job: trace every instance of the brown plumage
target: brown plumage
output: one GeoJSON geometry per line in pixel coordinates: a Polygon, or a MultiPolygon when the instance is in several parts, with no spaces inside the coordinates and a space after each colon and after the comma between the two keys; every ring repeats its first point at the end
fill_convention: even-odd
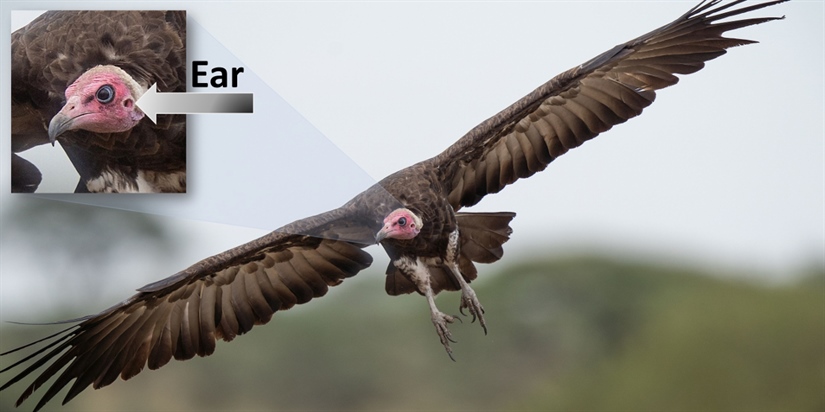
{"type": "Polygon", "coordinates": [[[43,366],[47,366],[19,398],[18,405],[52,376],[58,376],[34,409],[39,409],[74,378],[64,403],[90,385],[98,389],[120,377],[127,380],[147,365],[153,370],[172,360],[212,354],[216,339],[229,340],[269,320],[273,313],[324,295],[332,287],[370,265],[372,259],[361,248],[379,241],[391,258],[385,290],[392,295],[417,292],[428,298],[433,322],[442,344],[451,354],[449,324],[455,319],[437,310],[433,297],[441,290],[462,290],[461,311],[465,309],[485,328],[484,311],[468,283],[477,277],[474,263],[490,263],[502,258],[502,244],[508,240],[513,213],[468,213],[459,211],[516,180],[543,170],[552,160],[600,133],[637,115],[655,99],[655,90],[677,83],[674,74],[688,74],[701,69],[706,61],[724,54],[725,49],[753,41],[723,38],[724,31],[778,19],[774,17],[719,21],[724,19],[783,2],[779,0],[731,10],[741,2],[704,1],[672,23],[615,48],[552,79],[505,110],[480,124],[441,154],[394,173],[335,210],[291,223],[261,238],[199,262],[173,276],[139,289],[136,295],[53,336],[48,346],[4,369],[3,373],[29,360],[34,362],[0,389],[6,388],[43,366]]]}
{"type": "MultiPolygon", "coordinates": [[[[185,91],[186,46],[186,16],[184,11],[48,11],[14,33],[11,38],[12,144],[13,152],[17,153],[50,141],[50,122],[67,102],[65,94],[68,87],[84,74],[95,67],[110,66],[121,68],[143,91],[155,82],[161,91],[185,91]]],[[[58,139],[81,177],[77,191],[125,192],[152,191],[185,191],[186,135],[185,115],[164,115],[159,117],[157,125],[145,118],[128,130],[113,132],[97,132],[78,128],[64,131],[51,139],[58,139]]],[[[13,187],[21,174],[13,167],[12,177],[13,187]]]]}

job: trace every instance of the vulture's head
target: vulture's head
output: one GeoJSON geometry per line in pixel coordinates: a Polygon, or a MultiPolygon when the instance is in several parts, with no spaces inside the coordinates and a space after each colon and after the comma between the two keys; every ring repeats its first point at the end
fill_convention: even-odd
{"type": "Polygon", "coordinates": [[[386,238],[393,239],[412,239],[416,237],[423,226],[422,219],[408,209],[404,208],[400,208],[393,211],[383,220],[384,226],[375,236],[376,242],[379,243],[386,238]]]}
{"type": "Polygon", "coordinates": [[[98,133],[110,133],[127,131],[134,127],[145,115],[136,107],[135,102],[142,94],[144,90],[131,76],[118,67],[109,65],[95,67],[86,71],[65,90],[66,105],[50,121],[48,133],[52,143],[63,133],[70,130],[85,130],[98,133]]]}

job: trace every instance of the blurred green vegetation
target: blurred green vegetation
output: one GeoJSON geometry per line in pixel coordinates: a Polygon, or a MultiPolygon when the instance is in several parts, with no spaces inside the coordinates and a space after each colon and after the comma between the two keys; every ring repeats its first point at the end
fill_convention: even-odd
{"type": "MultiPolygon", "coordinates": [[[[88,390],[63,408],[54,400],[44,410],[212,410],[704,410],[765,410],[825,411],[825,271],[816,269],[794,284],[768,285],[718,276],[695,269],[589,256],[538,261],[512,266],[502,261],[474,285],[487,313],[489,336],[468,319],[451,327],[458,342],[453,347],[457,362],[450,361],[436,338],[424,299],[416,295],[389,298],[383,291],[383,275],[374,268],[330,291],[328,297],[274,316],[273,321],[228,344],[221,342],[213,357],[172,363],[157,371],[145,371],[128,382],[120,381],[99,391],[88,390]]],[[[47,334],[51,328],[2,325],[3,350],[47,334]]],[[[9,410],[24,386],[19,384],[0,394],[0,410],[9,410]]],[[[457,313],[459,293],[439,295],[438,306],[447,313],[457,313]]],[[[22,408],[28,411],[37,401],[31,398],[22,408]]]]}

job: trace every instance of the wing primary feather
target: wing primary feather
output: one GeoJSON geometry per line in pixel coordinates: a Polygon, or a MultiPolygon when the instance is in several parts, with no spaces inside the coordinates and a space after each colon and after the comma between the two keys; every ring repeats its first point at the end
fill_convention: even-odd
{"type": "MultiPolygon", "coordinates": [[[[190,307],[190,301],[186,301],[183,305],[177,304],[174,306],[181,308],[178,340],[176,342],[174,356],[176,360],[185,360],[194,357],[195,353],[195,349],[193,343],[195,340],[192,336],[192,313],[194,312],[190,307]]],[[[193,324],[198,325],[197,321],[193,324]]]]}
{"type": "Polygon", "coordinates": [[[256,272],[256,278],[261,292],[270,308],[273,313],[281,309],[281,302],[278,296],[277,290],[275,289],[265,271],[267,268],[256,272]]]}
{"type": "Polygon", "coordinates": [[[223,289],[230,286],[222,286],[221,302],[222,314],[220,325],[220,336],[222,336],[224,340],[228,342],[233,340],[238,334],[239,327],[238,323],[231,300],[232,291],[223,289]]]}
{"type": "Polygon", "coordinates": [[[308,302],[313,297],[313,293],[311,289],[295,271],[290,262],[282,262],[275,265],[281,283],[288,288],[293,296],[295,296],[297,304],[302,304],[308,302]]]}
{"type": "MultiPolygon", "coordinates": [[[[79,325],[73,325],[55,333],[21,346],[15,348],[4,352],[0,353],[0,356],[5,356],[14,353],[32,346],[42,342],[53,338],[59,335],[66,333],[71,330],[79,327],[79,325]]],[[[14,364],[1,370],[0,369],[0,373],[7,371],[15,366],[21,362],[18,362],[14,364]]],[[[32,356],[23,359],[24,361],[32,356]]]]}
{"type": "Polygon", "coordinates": [[[242,278],[246,276],[252,271],[257,270],[257,265],[253,268],[245,269],[251,264],[246,264],[242,275],[229,286],[231,292],[230,297],[230,301],[236,317],[238,325],[237,335],[241,335],[251,330],[255,323],[255,319],[251,307],[248,302],[249,298],[245,288],[245,283],[242,278]]]}
{"type": "Polygon", "coordinates": [[[336,285],[341,283],[346,274],[328,260],[315,251],[307,256],[304,256],[307,264],[323,278],[327,285],[336,285]]]}
{"type": "Polygon", "coordinates": [[[173,358],[172,347],[173,343],[171,336],[171,319],[167,319],[167,321],[163,323],[157,340],[152,348],[147,360],[147,367],[151,370],[155,370],[169,362],[173,358]]]}
{"type": "MultiPolygon", "coordinates": [[[[527,155],[522,147],[525,145],[531,145],[531,143],[523,133],[515,132],[516,139],[505,139],[505,145],[506,145],[511,157],[511,165],[514,177],[513,181],[517,178],[526,177],[529,173],[527,161],[527,155]]],[[[542,148],[533,148],[533,151],[538,151],[542,148]]],[[[543,140],[539,146],[544,146],[543,140]]]]}
{"type": "Polygon", "coordinates": [[[258,274],[263,270],[257,270],[244,276],[245,289],[247,294],[248,302],[255,320],[255,324],[262,324],[268,322],[274,312],[263,295],[258,282],[258,274]]]}
{"type": "Polygon", "coordinates": [[[544,117],[537,122],[533,124],[523,133],[514,133],[515,138],[519,143],[522,148],[527,166],[528,172],[524,178],[544,169],[545,165],[550,163],[553,158],[548,141],[557,141],[557,133],[550,123],[544,117]]]}
{"type": "Polygon", "coordinates": [[[620,123],[625,120],[619,116],[604,103],[592,97],[584,89],[574,103],[574,104],[581,105],[594,114],[600,121],[605,129],[599,131],[598,133],[606,131],[613,125],[620,123]]]}
{"type": "MultiPolygon", "coordinates": [[[[773,1],[756,4],[727,12],[712,17],[710,20],[714,21],[737,15],[742,14],[789,1],[790,0],[777,0],[773,1]]],[[[746,0],[739,0],[719,8],[713,11],[712,13],[724,10],[746,0]]],[[[775,17],[759,19],[753,19],[756,20],[761,20],[760,23],[766,21],[782,19],[785,17],[781,17],[775,17]]]]}
{"type": "Polygon", "coordinates": [[[78,347],[74,347],[62,356],[67,358],[68,367],[64,370],[52,384],[44,396],[54,397],[65,385],[75,378],[75,391],[70,390],[63,402],[65,404],[75,395],[90,384],[103,378],[105,373],[114,362],[118,360],[116,354],[131,342],[131,334],[128,334],[129,328],[141,318],[139,311],[135,311],[123,323],[118,324],[113,337],[110,341],[102,340],[104,350],[94,351],[90,350],[75,356],[69,356],[78,347]]]}
{"type": "Polygon", "coordinates": [[[516,180],[515,173],[513,169],[513,159],[508,145],[503,145],[498,147],[496,153],[499,159],[499,177],[498,186],[502,188],[516,180]]]}
{"type": "Polygon", "coordinates": [[[200,314],[199,318],[201,331],[199,335],[201,339],[199,346],[201,350],[198,354],[200,356],[207,356],[214,352],[216,344],[216,326],[219,322],[219,315],[217,318],[216,309],[220,306],[216,305],[219,300],[218,293],[221,289],[216,286],[206,286],[202,284],[200,295],[200,314]]]}
{"type": "Polygon", "coordinates": [[[500,163],[501,161],[498,156],[497,151],[493,150],[487,152],[487,159],[484,159],[485,164],[489,165],[486,169],[486,173],[485,177],[486,183],[486,187],[489,192],[497,192],[502,186],[500,183],[500,176],[499,172],[501,167],[500,163]]]}
{"type": "Polygon", "coordinates": [[[302,250],[295,254],[295,257],[289,262],[296,272],[309,287],[312,291],[314,297],[319,297],[325,295],[328,291],[328,284],[323,277],[319,275],[315,269],[308,261],[305,255],[307,253],[314,253],[311,251],[304,251],[302,250]]]}
{"type": "MultiPolygon", "coordinates": [[[[86,358],[79,358],[87,352],[78,353],[78,346],[70,346],[69,350],[64,353],[34,380],[23,394],[27,397],[67,365],[69,365],[57,378],[49,387],[36,406],[35,411],[39,410],[43,406],[57,394],[73,377],[73,370],[78,367],[80,363],[88,363],[86,358]]],[[[48,355],[41,359],[45,361],[59,353],[58,349],[63,350],[72,341],[69,341],[48,355]]],[[[22,396],[18,402],[22,402],[25,398],[22,396]]],[[[85,366],[81,369],[88,370],[85,366]]],[[[111,322],[107,326],[112,327],[111,322]]],[[[117,324],[118,327],[123,324],[117,324]]],[[[128,319],[132,319],[131,315],[128,319]]],[[[104,353],[109,351],[107,349],[104,353]]]]}
{"type": "MultiPolygon", "coordinates": [[[[29,375],[33,371],[38,369],[46,362],[67,348],[59,344],[72,337],[72,334],[68,334],[63,336],[24,358],[5,368],[1,372],[5,372],[32,359],[44,352],[56,346],[60,345],[60,346],[39,359],[34,363],[0,387],[0,390],[4,390],[29,375]]],[[[24,398],[21,397],[22,399],[18,401],[18,405],[24,398]]]]}
{"type": "Polygon", "coordinates": [[[273,267],[265,269],[266,272],[271,284],[275,290],[281,303],[281,310],[288,310],[296,304],[298,303],[298,299],[288,287],[282,281],[279,274],[279,270],[277,266],[273,266],[273,267]]]}
{"type": "MultiPolygon", "coordinates": [[[[81,317],[72,319],[40,323],[34,322],[7,321],[7,323],[24,326],[44,326],[64,324],[83,322],[97,315],[88,315],[81,317]]],[[[12,352],[6,352],[4,353],[0,353],[0,357],[4,355],[12,352]]],[[[42,338],[47,340],[48,338],[42,338]]],[[[36,341],[35,343],[40,341],[36,341]]]]}

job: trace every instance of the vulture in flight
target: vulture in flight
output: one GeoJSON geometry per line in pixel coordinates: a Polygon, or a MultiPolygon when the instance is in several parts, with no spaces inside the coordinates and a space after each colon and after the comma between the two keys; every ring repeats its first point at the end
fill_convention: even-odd
{"type": "Polygon", "coordinates": [[[726,31],[775,20],[782,17],[729,18],[786,1],[779,0],[737,7],[745,0],[726,2],[703,1],[673,22],[612,49],[553,78],[507,108],[478,125],[442,153],[390,175],[339,208],[289,224],[258,239],[203,260],[163,280],[143,286],[133,296],[97,314],[72,321],[73,325],[58,333],[4,354],[8,355],[41,342],[44,346],[2,370],[25,367],[0,388],[5,389],[44,367],[19,398],[18,405],[54,377],[34,410],[39,409],[67,385],[66,403],[91,385],[96,389],[136,375],[147,366],[154,370],[174,359],[182,360],[213,354],[218,339],[229,341],[259,324],[267,323],[275,313],[324,295],[332,287],[371,265],[372,257],[361,249],[379,242],[391,259],[386,278],[386,292],[395,295],[417,292],[425,297],[438,338],[452,358],[450,325],[457,319],[437,309],[434,297],[441,291],[461,291],[459,312],[472,317],[486,332],[485,311],[469,283],[477,277],[475,263],[492,263],[502,258],[502,244],[509,239],[514,213],[471,213],[462,211],[517,180],[535,174],[569,150],[639,114],[655,100],[655,91],[677,83],[676,74],[690,74],[703,68],[705,62],[722,55],[731,47],[748,44],[754,41],[722,37],[726,31]]]}
{"type": "Polygon", "coordinates": [[[138,98],[155,82],[162,91],[185,91],[186,77],[186,11],[48,11],[13,33],[11,39],[12,153],[12,192],[34,192],[42,177],[37,167],[17,154],[37,145],[59,141],[80,176],[75,192],[186,192],[186,115],[161,115],[156,125],[134,105],[138,98]]]}

